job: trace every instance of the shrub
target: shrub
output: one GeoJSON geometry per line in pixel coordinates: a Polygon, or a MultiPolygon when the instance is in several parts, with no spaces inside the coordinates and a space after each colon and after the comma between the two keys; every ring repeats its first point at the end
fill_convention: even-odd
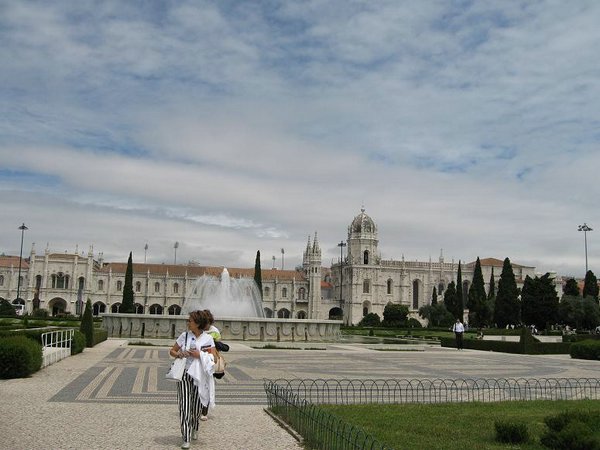
{"type": "Polygon", "coordinates": [[[374,313],[369,313],[358,323],[360,324],[357,325],[366,327],[373,326],[379,326],[380,324],[380,318],[378,314],[374,313]]]}
{"type": "Polygon", "coordinates": [[[494,424],[496,432],[496,440],[503,443],[517,444],[526,442],[529,438],[529,433],[526,425],[521,423],[502,421],[496,421],[494,424]]]}
{"type": "Polygon", "coordinates": [[[549,430],[541,436],[540,442],[546,447],[557,450],[600,450],[600,432],[597,427],[597,422],[600,418],[600,412],[572,411],[568,411],[557,415],[546,417],[544,421],[549,430]]]}
{"type": "Polygon", "coordinates": [[[82,352],[86,346],[86,340],[84,335],[78,330],[74,330],[73,339],[71,345],[71,355],[74,355],[82,352]]]}
{"type": "Polygon", "coordinates": [[[31,315],[34,318],[44,318],[42,319],[48,318],[49,314],[47,310],[42,308],[38,308],[33,311],[31,315]]]}
{"type": "Polygon", "coordinates": [[[14,306],[8,301],[4,299],[0,300],[0,316],[16,317],[16,311],[14,306]]]}
{"type": "Polygon", "coordinates": [[[600,360],[600,341],[591,339],[578,342],[572,343],[570,349],[570,354],[572,358],[580,359],[595,360],[600,360]]]}
{"type": "Polygon", "coordinates": [[[93,344],[94,346],[103,341],[107,340],[108,336],[108,331],[104,329],[95,328],[93,332],[93,344]]]}
{"type": "Polygon", "coordinates": [[[19,378],[26,377],[39,370],[42,364],[42,348],[40,344],[24,336],[14,336],[0,339],[0,378],[4,379],[19,378]]]}
{"type": "Polygon", "coordinates": [[[413,318],[409,318],[407,322],[407,327],[410,328],[422,328],[422,326],[420,322],[417,319],[413,318]]]}

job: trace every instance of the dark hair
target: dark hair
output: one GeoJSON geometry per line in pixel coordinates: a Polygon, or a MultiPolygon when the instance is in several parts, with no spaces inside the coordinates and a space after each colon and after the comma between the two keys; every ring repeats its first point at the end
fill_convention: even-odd
{"type": "Polygon", "coordinates": [[[214,324],[215,320],[213,315],[210,310],[207,309],[203,311],[207,316],[208,320],[208,324],[210,325],[214,324]]]}
{"type": "Polygon", "coordinates": [[[207,315],[205,311],[201,311],[197,310],[199,311],[194,311],[190,313],[190,319],[192,319],[196,324],[200,330],[204,330],[209,323],[209,320],[207,315]]]}

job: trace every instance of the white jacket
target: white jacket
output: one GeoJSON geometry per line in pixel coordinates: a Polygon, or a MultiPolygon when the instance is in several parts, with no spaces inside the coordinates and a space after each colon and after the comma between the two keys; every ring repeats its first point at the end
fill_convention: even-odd
{"type": "Polygon", "coordinates": [[[215,383],[213,375],[215,363],[213,355],[207,352],[201,351],[198,359],[194,358],[190,367],[187,372],[193,379],[198,389],[201,402],[204,405],[209,405],[209,410],[213,409],[215,405],[215,383]]]}

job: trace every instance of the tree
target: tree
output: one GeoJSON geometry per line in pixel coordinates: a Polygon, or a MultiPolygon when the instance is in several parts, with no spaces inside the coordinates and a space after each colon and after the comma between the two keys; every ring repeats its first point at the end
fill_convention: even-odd
{"type": "Polygon", "coordinates": [[[461,261],[459,260],[458,266],[456,288],[456,312],[455,317],[460,318],[461,322],[463,321],[464,311],[464,302],[462,282],[462,278],[461,261]]]}
{"type": "Polygon", "coordinates": [[[473,281],[469,289],[467,306],[469,310],[469,325],[473,327],[479,327],[485,325],[488,317],[485,317],[486,307],[486,295],[484,281],[479,256],[477,258],[473,275],[473,281]]]}
{"type": "Polygon", "coordinates": [[[134,304],[133,279],[132,252],[130,252],[127,265],[123,290],[122,303],[119,311],[122,313],[132,313],[135,311],[134,304]]]}
{"type": "Polygon", "coordinates": [[[585,277],[584,286],[582,296],[585,297],[591,297],[597,301],[599,292],[598,283],[596,277],[591,270],[588,270],[585,277]]]}
{"type": "Polygon", "coordinates": [[[451,326],[455,319],[452,314],[448,311],[443,303],[435,303],[437,304],[428,305],[421,307],[418,312],[421,317],[428,320],[428,327],[447,327],[451,326]]]}
{"type": "Polygon", "coordinates": [[[388,327],[396,327],[405,325],[409,310],[407,306],[398,304],[388,303],[384,308],[382,325],[388,327]]]}
{"type": "Polygon", "coordinates": [[[456,302],[456,286],[454,280],[448,284],[448,285],[446,290],[444,294],[444,304],[448,312],[450,312],[454,318],[458,317],[457,313],[458,314],[456,302]]]}
{"type": "Polygon", "coordinates": [[[554,285],[553,280],[547,272],[544,276],[540,277],[531,278],[527,275],[521,294],[521,313],[522,319],[525,324],[533,324],[539,329],[545,329],[548,324],[557,322],[559,301],[554,285]]]}
{"type": "Polygon", "coordinates": [[[88,298],[83,315],[80,326],[80,332],[85,335],[86,343],[86,347],[93,347],[94,343],[93,332],[93,325],[92,304],[90,299],[88,298]]]}
{"type": "Polygon", "coordinates": [[[437,304],[437,290],[435,286],[433,288],[431,301],[431,305],[433,305],[437,304]]]}
{"type": "Polygon", "coordinates": [[[5,299],[1,299],[0,302],[0,316],[5,316],[14,317],[16,316],[16,312],[15,308],[9,301],[5,299]]]}
{"type": "Polygon", "coordinates": [[[558,314],[559,322],[577,329],[592,329],[600,324],[600,308],[597,302],[590,297],[584,298],[564,295],[561,300],[558,309],[558,314]]]}
{"type": "Polygon", "coordinates": [[[375,313],[369,313],[359,322],[358,326],[368,327],[379,326],[381,321],[379,315],[375,313]]]}
{"type": "Polygon", "coordinates": [[[261,300],[263,296],[262,283],[262,275],[261,266],[260,255],[260,251],[258,250],[256,254],[255,264],[254,279],[257,286],[259,290],[261,298],[261,300]]]}
{"type": "Polygon", "coordinates": [[[503,268],[498,285],[498,291],[495,302],[494,313],[494,321],[498,327],[502,328],[510,324],[516,324],[520,323],[520,306],[518,297],[519,295],[513,270],[508,256],[504,261],[503,268]]]}
{"type": "Polygon", "coordinates": [[[568,279],[563,290],[563,295],[570,296],[576,296],[574,297],[580,296],[580,290],[577,281],[573,278],[569,278],[571,279],[568,279]]]}
{"type": "Polygon", "coordinates": [[[490,279],[489,283],[488,300],[495,299],[495,293],[496,295],[495,286],[494,269],[492,266],[490,279]]]}

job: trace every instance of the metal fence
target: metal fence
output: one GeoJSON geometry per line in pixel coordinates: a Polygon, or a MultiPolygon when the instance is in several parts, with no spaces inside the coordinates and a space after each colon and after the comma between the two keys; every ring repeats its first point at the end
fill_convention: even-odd
{"type": "Polygon", "coordinates": [[[59,330],[48,332],[41,335],[43,349],[43,358],[42,367],[46,367],[71,355],[71,347],[74,333],[74,329],[62,329],[59,330]]]}
{"type": "Polygon", "coordinates": [[[264,380],[264,386],[270,410],[301,434],[310,448],[323,449],[384,449],[388,448],[357,427],[346,423],[318,407],[324,404],[392,404],[415,403],[429,404],[436,403],[481,402],[542,400],[600,399],[600,378],[546,378],[536,379],[514,378],[494,379],[395,379],[389,380],[331,379],[264,380]]]}

